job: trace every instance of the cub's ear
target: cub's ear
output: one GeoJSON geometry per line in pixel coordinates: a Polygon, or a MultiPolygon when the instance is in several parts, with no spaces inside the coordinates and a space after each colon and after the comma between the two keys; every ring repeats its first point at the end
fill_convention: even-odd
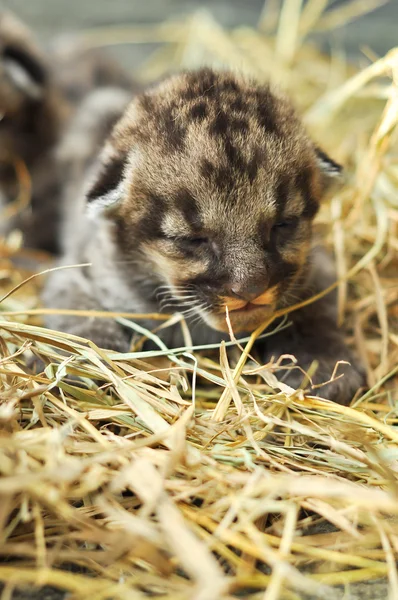
{"type": "Polygon", "coordinates": [[[36,100],[42,97],[47,80],[47,70],[46,61],[44,56],[37,45],[30,31],[19,19],[9,12],[0,12],[0,69],[1,75],[0,82],[4,85],[10,85],[26,97],[31,98],[36,100]]]}
{"type": "Polygon", "coordinates": [[[91,186],[86,194],[87,210],[89,216],[95,216],[99,214],[109,214],[123,201],[124,173],[127,161],[127,155],[119,155],[107,156],[102,162],[91,186]]]}
{"type": "Polygon", "coordinates": [[[43,95],[47,78],[47,74],[45,69],[38,58],[27,51],[17,46],[8,45],[3,49],[2,56],[4,71],[14,86],[24,95],[34,100],[39,100],[43,95]]]}
{"type": "Polygon", "coordinates": [[[319,167],[324,176],[326,183],[329,178],[339,178],[341,175],[343,170],[341,166],[333,160],[324,152],[320,148],[316,147],[315,150],[319,167]]]}

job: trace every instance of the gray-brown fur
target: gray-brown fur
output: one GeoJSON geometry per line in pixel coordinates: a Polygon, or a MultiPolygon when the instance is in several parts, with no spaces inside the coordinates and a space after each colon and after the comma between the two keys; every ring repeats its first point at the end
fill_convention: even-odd
{"type": "MultiPolygon", "coordinates": [[[[98,51],[84,51],[74,46],[51,52],[51,62],[39,47],[29,30],[11,13],[0,13],[0,211],[18,196],[19,185],[15,167],[15,161],[23,161],[28,169],[32,185],[32,195],[29,207],[12,220],[0,219],[0,233],[4,234],[16,227],[22,229],[25,245],[53,251],[59,250],[60,227],[63,221],[62,208],[65,187],[75,175],[69,170],[68,151],[65,147],[77,120],[76,111],[81,115],[81,103],[89,104],[86,99],[96,90],[118,86],[118,94],[128,94],[123,90],[134,89],[129,77],[98,51]]],[[[97,144],[101,145],[124,107],[115,115],[113,99],[105,110],[100,99],[100,106],[91,111],[91,120],[95,119],[97,144]]],[[[73,152],[76,157],[84,151],[78,145],[82,139],[75,139],[73,152]]],[[[91,143],[91,158],[94,149],[91,143]]]]}
{"type": "Polygon", "coordinates": [[[32,180],[32,194],[31,207],[22,213],[17,220],[10,223],[3,221],[0,226],[2,233],[13,226],[18,226],[24,229],[26,244],[44,247],[52,247],[54,227],[42,227],[44,222],[56,222],[56,203],[48,202],[46,198],[59,194],[58,182],[54,176],[55,166],[52,151],[60,136],[63,122],[67,115],[67,107],[53,82],[46,60],[30,33],[14,16],[8,13],[0,13],[0,192],[4,205],[16,198],[19,188],[15,167],[15,161],[22,160],[28,169],[32,180]]]}
{"type": "MultiPolygon", "coordinates": [[[[251,331],[278,307],[289,305],[322,289],[333,279],[327,255],[312,248],[312,223],[328,179],[338,173],[339,167],[312,144],[290,104],[283,96],[229,73],[217,73],[208,69],[174,76],[132,101],[106,142],[98,161],[90,161],[87,177],[80,171],[68,201],[64,264],[91,262],[91,267],[60,271],[49,278],[44,299],[50,307],[127,311],[131,312],[186,311],[194,344],[210,343],[226,337],[225,303],[250,301],[272,294],[267,304],[251,310],[231,310],[230,317],[235,332],[251,331]]],[[[323,388],[322,394],[347,403],[365,380],[336,326],[335,299],[331,296],[292,316],[293,326],[257,346],[263,360],[286,353],[295,355],[300,366],[306,370],[314,360],[320,362],[315,381],[328,380],[337,360],[349,360],[353,367],[343,367],[344,378],[323,388]]],[[[113,320],[49,317],[48,325],[90,338],[101,346],[127,351],[131,334],[113,320]]],[[[162,337],[170,347],[184,343],[179,326],[163,330],[162,337]]],[[[291,371],[287,380],[294,384],[302,380],[301,371],[291,371]]]]}

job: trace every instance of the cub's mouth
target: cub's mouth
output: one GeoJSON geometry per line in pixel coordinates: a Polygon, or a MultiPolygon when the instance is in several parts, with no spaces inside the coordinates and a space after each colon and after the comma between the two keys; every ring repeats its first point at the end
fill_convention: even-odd
{"type": "Polygon", "coordinates": [[[228,309],[230,323],[234,332],[241,332],[243,331],[250,332],[255,329],[275,312],[277,299],[277,289],[276,286],[267,290],[259,296],[250,300],[246,300],[227,297],[220,298],[221,301],[219,310],[205,317],[209,325],[218,330],[228,332],[228,326],[226,318],[226,309],[228,309]]]}
{"type": "Polygon", "coordinates": [[[255,310],[259,309],[261,306],[262,308],[267,305],[262,305],[256,304],[252,302],[247,302],[240,307],[234,308],[230,308],[229,310],[230,314],[233,313],[246,313],[255,310]]]}

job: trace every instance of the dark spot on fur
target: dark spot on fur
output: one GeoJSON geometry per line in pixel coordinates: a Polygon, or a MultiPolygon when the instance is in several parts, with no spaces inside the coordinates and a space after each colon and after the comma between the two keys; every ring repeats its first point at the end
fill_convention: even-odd
{"type": "Polygon", "coordinates": [[[176,151],[182,150],[184,146],[185,139],[186,133],[186,128],[181,124],[177,122],[173,122],[170,126],[167,132],[167,140],[168,146],[172,149],[176,151]]]}
{"type": "Polygon", "coordinates": [[[210,125],[209,130],[209,134],[216,136],[221,136],[226,134],[228,130],[228,118],[224,111],[219,111],[218,113],[210,125]]]}
{"type": "Polygon", "coordinates": [[[247,133],[249,129],[249,125],[247,120],[243,118],[231,118],[230,121],[229,126],[232,132],[244,134],[247,133]]]}
{"type": "Polygon", "coordinates": [[[247,165],[247,173],[250,183],[253,183],[258,173],[258,171],[263,159],[261,152],[259,148],[256,148],[253,155],[249,161],[247,165]]]}
{"type": "Polygon", "coordinates": [[[310,166],[303,166],[300,170],[300,172],[296,175],[295,184],[302,197],[304,201],[304,209],[302,214],[304,218],[313,218],[317,212],[319,208],[319,204],[313,193],[312,186],[313,172],[310,166]]]}
{"type": "Polygon", "coordinates": [[[115,158],[106,164],[102,165],[101,169],[96,181],[91,188],[87,195],[87,201],[90,202],[103,196],[117,187],[122,178],[127,159],[126,155],[124,154],[115,158]]]}
{"type": "Polygon", "coordinates": [[[239,86],[237,82],[237,81],[232,78],[225,78],[221,83],[220,88],[226,91],[237,92],[240,90],[239,86]]]}
{"type": "Polygon", "coordinates": [[[158,122],[161,126],[167,126],[173,121],[175,117],[174,110],[174,104],[168,104],[167,106],[163,106],[161,110],[156,109],[156,110],[151,116],[154,123],[158,122]]]}
{"type": "Polygon", "coordinates": [[[199,77],[197,82],[198,90],[198,94],[205,97],[209,98],[214,97],[216,91],[215,88],[217,81],[216,74],[212,70],[208,69],[198,73],[199,77]]]}
{"type": "Polygon", "coordinates": [[[269,107],[265,106],[258,108],[258,114],[257,114],[259,125],[265,129],[269,133],[277,133],[277,128],[274,116],[270,111],[269,107]]]}
{"type": "Polygon", "coordinates": [[[180,92],[180,96],[183,101],[190,101],[195,100],[197,96],[195,91],[194,91],[192,87],[188,87],[186,88],[180,92]]]}
{"type": "Polygon", "coordinates": [[[215,184],[220,191],[225,191],[230,194],[234,187],[235,179],[233,171],[230,167],[220,167],[216,169],[214,181],[215,184]]]}
{"type": "Polygon", "coordinates": [[[167,207],[167,203],[164,197],[155,193],[151,192],[147,193],[148,201],[148,209],[146,214],[140,221],[138,228],[141,236],[147,239],[153,239],[159,237],[161,234],[161,227],[167,207]]]}
{"type": "Polygon", "coordinates": [[[122,251],[129,251],[131,247],[131,230],[130,226],[126,221],[121,215],[116,214],[113,219],[114,225],[113,235],[113,239],[115,243],[122,251]]]}
{"type": "Polygon", "coordinates": [[[181,151],[184,147],[186,132],[186,128],[182,123],[174,106],[172,105],[164,108],[159,114],[156,125],[160,133],[163,143],[169,151],[181,151]]]}
{"type": "Polygon", "coordinates": [[[224,148],[227,159],[230,167],[241,173],[245,171],[247,166],[245,161],[240,150],[231,142],[230,138],[226,138],[224,141],[224,148]]]}
{"type": "Polygon", "coordinates": [[[167,207],[167,202],[165,198],[160,195],[151,192],[147,190],[141,190],[143,196],[144,196],[147,209],[145,214],[138,223],[132,224],[128,217],[129,213],[125,214],[117,213],[113,216],[114,229],[113,238],[116,245],[124,255],[128,255],[131,250],[136,250],[144,242],[158,239],[163,236],[161,227],[167,207]]]}
{"type": "Polygon", "coordinates": [[[200,166],[200,172],[203,177],[207,179],[210,179],[214,177],[216,171],[216,167],[207,159],[202,159],[200,166]]]}
{"type": "Polygon", "coordinates": [[[139,98],[139,103],[143,110],[144,110],[149,113],[153,112],[155,108],[155,103],[153,97],[152,97],[148,94],[142,94],[139,98]]]}
{"type": "Polygon", "coordinates": [[[233,167],[238,155],[240,152],[232,142],[230,138],[226,138],[224,141],[224,150],[228,161],[230,166],[233,167]]]}
{"type": "Polygon", "coordinates": [[[235,181],[235,174],[232,166],[217,166],[213,164],[207,159],[203,159],[200,166],[200,171],[203,176],[214,184],[220,192],[226,193],[231,193],[233,189],[235,181]]]}
{"type": "Polygon", "coordinates": [[[249,126],[247,119],[241,118],[237,118],[229,117],[225,112],[220,110],[210,125],[209,130],[209,134],[216,136],[222,136],[228,133],[236,134],[239,133],[247,133],[249,126]]]}
{"type": "Polygon", "coordinates": [[[281,219],[288,200],[289,195],[290,191],[290,181],[288,175],[280,175],[279,180],[276,186],[275,192],[277,212],[276,218],[277,220],[281,219]]]}
{"type": "Polygon", "coordinates": [[[319,209],[319,203],[316,199],[311,196],[311,197],[305,199],[305,207],[302,213],[302,217],[305,218],[310,219],[314,218],[317,213],[319,209]]]}
{"type": "Polygon", "coordinates": [[[278,134],[278,128],[276,116],[275,112],[275,104],[274,99],[269,90],[263,89],[256,92],[257,108],[256,107],[257,117],[259,124],[266,132],[278,134]]]}
{"type": "Polygon", "coordinates": [[[217,76],[211,69],[205,68],[192,73],[187,73],[186,85],[187,85],[186,89],[181,92],[181,98],[188,100],[192,100],[199,97],[210,98],[215,95],[215,86],[217,82],[217,76]]]}
{"type": "Polygon", "coordinates": [[[269,218],[262,216],[259,221],[257,227],[257,231],[258,237],[266,246],[269,242],[270,235],[272,224],[269,218]]]}
{"type": "MultiPolygon", "coordinates": [[[[147,143],[150,141],[151,137],[150,133],[147,127],[142,127],[142,125],[134,123],[127,126],[125,130],[124,138],[127,139],[131,138],[135,140],[139,141],[143,143],[147,143]]],[[[119,137],[115,131],[110,135],[110,140],[114,142],[116,146],[119,142],[119,137]]]]}
{"type": "Polygon", "coordinates": [[[190,116],[192,119],[201,121],[206,117],[208,112],[207,105],[203,102],[199,102],[192,106],[192,107],[189,112],[190,116]]]}
{"type": "Polygon", "coordinates": [[[312,169],[308,166],[303,166],[297,174],[295,178],[295,185],[297,189],[301,192],[304,197],[311,196],[311,186],[313,174],[312,169]]]}
{"type": "Polygon", "coordinates": [[[198,204],[195,198],[187,188],[180,188],[177,192],[174,197],[174,203],[184,216],[184,217],[193,229],[195,231],[200,229],[202,225],[198,204]]]}
{"type": "Polygon", "coordinates": [[[278,252],[273,252],[272,255],[273,265],[272,272],[270,277],[269,286],[271,287],[281,282],[282,287],[288,287],[290,278],[296,273],[299,265],[295,263],[289,263],[282,260],[278,252]]]}
{"type": "Polygon", "coordinates": [[[242,111],[246,111],[248,107],[248,104],[241,99],[237,98],[232,101],[230,105],[230,109],[233,111],[241,112],[242,111]]]}

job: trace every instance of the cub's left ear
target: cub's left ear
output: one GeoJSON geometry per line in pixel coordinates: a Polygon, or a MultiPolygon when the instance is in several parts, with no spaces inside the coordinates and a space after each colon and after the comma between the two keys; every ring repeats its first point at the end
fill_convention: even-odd
{"type": "Polygon", "coordinates": [[[330,178],[337,179],[341,176],[343,169],[340,165],[333,160],[324,152],[320,148],[316,147],[315,150],[319,167],[325,179],[325,184],[330,178]]]}

